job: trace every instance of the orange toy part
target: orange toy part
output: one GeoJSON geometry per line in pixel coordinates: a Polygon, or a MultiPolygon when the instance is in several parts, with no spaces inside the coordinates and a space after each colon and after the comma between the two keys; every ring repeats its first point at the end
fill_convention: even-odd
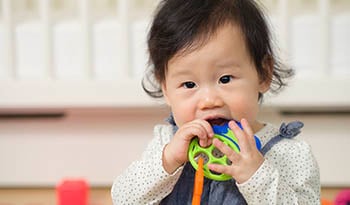
{"type": "Polygon", "coordinates": [[[323,199],[322,197],[321,201],[321,205],[334,205],[334,203],[326,199],[323,199]]]}
{"type": "Polygon", "coordinates": [[[201,197],[203,189],[204,177],[204,172],[203,167],[204,159],[201,157],[199,157],[198,162],[198,168],[195,174],[195,179],[193,192],[192,205],[200,205],[201,197]]]}

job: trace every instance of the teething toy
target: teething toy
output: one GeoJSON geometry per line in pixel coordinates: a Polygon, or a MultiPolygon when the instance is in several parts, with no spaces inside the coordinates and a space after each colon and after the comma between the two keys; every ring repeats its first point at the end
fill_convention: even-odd
{"type": "MultiPolygon", "coordinates": [[[[207,164],[213,164],[230,165],[232,162],[219,150],[213,145],[205,148],[200,146],[198,138],[194,138],[191,142],[189,146],[188,155],[189,160],[193,167],[197,170],[198,168],[198,164],[197,162],[199,157],[202,157],[204,160],[204,167],[203,165],[204,172],[204,176],[210,179],[219,181],[223,181],[231,179],[231,176],[224,174],[218,173],[212,172],[214,171],[209,170],[207,164]]],[[[239,153],[240,151],[237,138],[232,131],[228,126],[228,122],[223,125],[214,125],[213,128],[214,134],[214,138],[217,138],[236,152],[239,153]]],[[[256,144],[257,149],[260,150],[261,148],[261,143],[259,139],[255,136],[254,136],[256,144]]],[[[236,122],[239,127],[243,129],[240,123],[236,122]]]]}

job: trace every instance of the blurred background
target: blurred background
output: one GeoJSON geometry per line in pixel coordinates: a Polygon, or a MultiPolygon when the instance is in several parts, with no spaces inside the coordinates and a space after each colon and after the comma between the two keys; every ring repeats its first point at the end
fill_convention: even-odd
{"type": "MultiPolygon", "coordinates": [[[[153,126],[158,123],[164,123],[169,111],[162,101],[149,98],[142,90],[141,79],[147,66],[146,36],[157,0],[0,0],[0,204],[55,204],[55,187],[62,179],[85,179],[91,187],[90,204],[111,204],[109,190],[114,178],[134,160],[138,158],[152,136],[153,126]]],[[[349,138],[350,116],[350,0],[260,0],[268,17],[278,51],[285,62],[295,68],[297,74],[290,82],[290,86],[277,96],[269,94],[262,105],[261,120],[278,124],[301,119],[305,124],[301,137],[311,144],[321,170],[322,197],[333,200],[339,190],[350,187],[349,138]]]]}

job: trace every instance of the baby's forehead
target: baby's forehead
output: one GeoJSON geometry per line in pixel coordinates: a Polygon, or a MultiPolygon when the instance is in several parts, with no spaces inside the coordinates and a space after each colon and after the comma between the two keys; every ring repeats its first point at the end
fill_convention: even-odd
{"type": "Polygon", "coordinates": [[[238,23],[234,22],[227,22],[211,30],[204,30],[197,33],[192,39],[185,43],[184,44],[183,46],[179,48],[175,54],[169,59],[169,63],[173,58],[180,58],[185,56],[191,53],[199,50],[206,46],[210,41],[218,37],[218,33],[222,30],[228,28],[228,29],[232,29],[240,35],[242,41],[246,44],[246,38],[244,32],[242,32],[242,28],[241,27],[238,23]]]}
{"type": "Polygon", "coordinates": [[[218,51],[217,46],[226,47],[229,45],[236,47],[236,51],[243,50],[248,53],[248,56],[251,57],[250,53],[248,48],[247,50],[247,42],[244,34],[238,24],[227,23],[219,27],[214,31],[209,33],[205,33],[197,35],[193,40],[189,42],[181,48],[176,52],[169,59],[168,64],[180,59],[185,58],[192,55],[193,53],[197,53],[205,49],[213,55],[215,54],[215,51],[218,51]],[[216,43],[220,42],[221,44],[216,43]]]}

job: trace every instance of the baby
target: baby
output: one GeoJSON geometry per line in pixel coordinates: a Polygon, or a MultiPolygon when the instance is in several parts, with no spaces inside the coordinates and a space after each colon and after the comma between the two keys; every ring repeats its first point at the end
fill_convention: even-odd
{"type": "Polygon", "coordinates": [[[285,79],[292,75],[292,70],[285,68],[274,53],[268,26],[261,10],[254,0],[162,0],[158,8],[152,24],[148,39],[148,45],[152,72],[144,80],[155,79],[155,81],[144,85],[144,89],[151,97],[163,97],[171,109],[170,125],[157,125],[154,130],[154,137],[144,152],[141,159],[132,163],[115,181],[112,188],[113,204],[191,204],[195,170],[188,161],[188,148],[192,138],[198,138],[201,146],[206,147],[212,144],[232,161],[229,165],[207,164],[208,168],[214,172],[229,175],[232,179],[225,181],[217,181],[205,178],[201,202],[204,204],[270,204],[320,204],[320,191],[319,170],[309,145],[302,141],[294,138],[303,126],[302,122],[283,123],[280,128],[269,123],[257,121],[257,117],[263,96],[268,91],[277,92],[285,85],[285,79]],[[222,142],[214,137],[212,125],[221,125],[227,123],[237,138],[240,149],[239,154],[222,142]],[[261,140],[262,149],[258,150],[255,143],[254,134],[261,140]],[[240,122],[243,129],[239,128],[236,122],[240,122]],[[149,87],[150,83],[156,87],[149,87]]]}

